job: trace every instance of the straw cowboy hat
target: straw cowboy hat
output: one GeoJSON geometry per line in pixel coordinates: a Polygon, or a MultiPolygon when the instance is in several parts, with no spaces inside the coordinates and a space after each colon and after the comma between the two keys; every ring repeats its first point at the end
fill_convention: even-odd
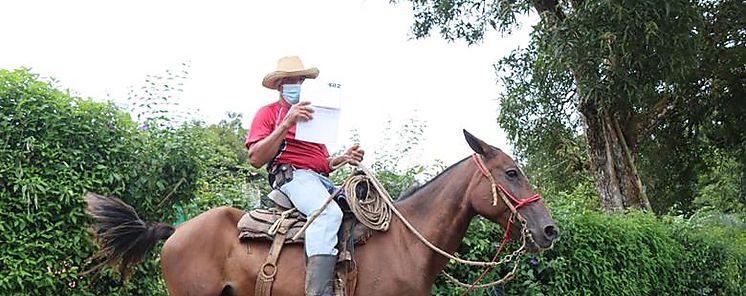
{"type": "Polygon", "coordinates": [[[306,69],[298,56],[289,56],[280,58],[277,63],[277,70],[268,74],[263,78],[262,85],[265,87],[272,89],[277,89],[282,78],[289,77],[301,77],[315,79],[319,74],[319,70],[314,67],[306,69]]]}

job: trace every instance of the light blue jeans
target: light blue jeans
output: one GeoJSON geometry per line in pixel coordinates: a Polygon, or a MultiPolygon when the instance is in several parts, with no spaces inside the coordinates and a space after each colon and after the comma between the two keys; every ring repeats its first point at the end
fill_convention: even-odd
{"type": "MultiPolygon", "coordinates": [[[[310,170],[302,169],[298,169],[294,171],[292,181],[287,183],[280,187],[280,190],[288,196],[298,210],[308,217],[314,212],[322,206],[324,202],[336,189],[332,181],[326,177],[310,170]]],[[[315,255],[337,255],[338,250],[336,248],[338,240],[337,233],[341,225],[343,214],[340,208],[336,202],[332,201],[327,206],[306,230],[305,235],[305,250],[308,257],[315,255]]]]}

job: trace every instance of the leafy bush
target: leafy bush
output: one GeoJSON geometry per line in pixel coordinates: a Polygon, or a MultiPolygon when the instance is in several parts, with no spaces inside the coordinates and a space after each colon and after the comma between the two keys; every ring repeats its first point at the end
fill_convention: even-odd
{"type": "MultiPolygon", "coordinates": [[[[635,212],[612,215],[582,209],[574,211],[555,211],[554,216],[561,230],[561,238],[552,249],[536,255],[528,254],[522,260],[516,278],[506,285],[490,289],[475,290],[471,295],[742,295],[746,290],[744,283],[746,272],[746,234],[735,228],[710,225],[702,226],[680,219],[667,218],[661,219],[645,213],[635,212]]],[[[469,231],[460,251],[467,252],[467,258],[481,260],[492,257],[496,240],[501,237],[501,231],[495,231],[496,226],[478,219],[469,231]]],[[[481,271],[460,266],[449,266],[448,270],[458,278],[474,280],[481,271]]],[[[464,290],[440,279],[433,293],[440,295],[458,295],[464,290]]],[[[506,273],[508,269],[504,268],[487,276],[483,282],[493,281],[506,273]]]]}
{"type": "Polygon", "coordinates": [[[738,160],[738,157],[719,150],[715,150],[705,154],[704,160],[706,167],[698,177],[697,182],[693,182],[698,191],[694,203],[700,207],[713,207],[721,210],[725,212],[746,212],[746,168],[743,162],[738,160]]]}
{"type": "Polygon", "coordinates": [[[176,127],[149,128],[132,121],[128,115],[112,105],[73,97],[25,70],[0,70],[0,129],[2,133],[0,150],[0,246],[0,295],[16,294],[39,295],[58,293],[77,295],[162,295],[166,294],[156,259],[158,252],[152,252],[149,259],[138,266],[129,281],[124,282],[111,269],[104,269],[100,274],[83,276],[78,274],[97,263],[86,261],[96,250],[86,226],[88,219],[84,212],[83,194],[88,191],[117,196],[135,208],[145,220],[173,222],[179,214],[173,206],[196,199],[195,192],[203,192],[212,169],[221,168],[220,147],[211,140],[215,132],[199,124],[186,124],[176,127]]]}
{"type": "MultiPolygon", "coordinates": [[[[589,179],[577,182],[570,192],[556,192],[553,185],[548,192],[543,192],[544,200],[560,228],[561,238],[552,249],[540,254],[525,254],[520,263],[516,278],[503,286],[474,290],[468,295],[741,295],[744,291],[743,281],[746,268],[746,236],[737,227],[743,223],[725,223],[734,227],[717,226],[710,223],[705,227],[702,221],[711,221],[715,218],[682,219],[669,217],[657,218],[651,214],[638,212],[610,215],[599,212],[599,200],[593,183],[589,179]]],[[[408,143],[406,147],[390,146],[374,159],[371,167],[390,193],[395,197],[406,187],[420,178],[429,178],[438,167],[417,166],[401,167],[401,160],[418,147],[422,124],[410,124],[399,130],[398,138],[408,143]]],[[[471,224],[457,253],[459,257],[470,260],[487,260],[492,258],[504,232],[494,223],[478,217],[471,224]]],[[[482,269],[449,263],[445,271],[465,282],[473,281],[481,274],[482,269]]],[[[433,295],[459,295],[465,291],[441,276],[432,291],[433,295]]],[[[482,283],[498,280],[509,271],[510,265],[494,269],[483,279],[482,283]]],[[[518,248],[517,242],[511,242],[503,254],[518,248]]],[[[336,176],[340,179],[348,173],[344,171],[336,176]]]]}
{"type": "MultiPolygon", "coordinates": [[[[109,104],[97,103],[72,97],[68,93],[62,92],[25,70],[8,71],[0,69],[0,128],[3,140],[0,145],[0,232],[2,232],[0,256],[0,294],[51,294],[61,292],[68,294],[91,294],[81,289],[88,286],[97,294],[107,293],[140,294],[156,283],[154,264],[142,265],[132,283],[123,286],[105,272],[95,284],[88,278],[77,275],[87,267],[86,259],[95,249],[84,226],[87,219],[83,211],[82,194],[88,190],[124,196],[130,189],[127,185],[134,176],[138,176],[138,152],[142,147],[137,135],[136,126],[127,116],[109,104]]],[[[128,201],[140,206],[141,201],[128,196],[128,201]]]]}
{"type": "Polygon", "coordinates": [[[255,169],[247,164],[247,151],[243,145],[247,130],[241,127],[241,115],[234,113],[230,113],[227,120],[222,120],[219,124],[210,125],[200,131],[204,134],[203,141],[210,149],[205,162],[207,169],[204,175],[199,178],[195,195],[190,199],[181,201],[177,206],[181,215],[177,222],[182,222],[200,214],[205,211],[218,206],[230,206],[247,210],[257,206],[260,196],[268,193],[270,189],[267,179],[267,172],[263,169],[255,169]]]}

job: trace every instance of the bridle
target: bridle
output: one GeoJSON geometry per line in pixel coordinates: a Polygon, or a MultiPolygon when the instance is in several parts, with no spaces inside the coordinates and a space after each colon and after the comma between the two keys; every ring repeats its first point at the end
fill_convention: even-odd
{"type": "MultiPolygon", "coordinates": [[[[522,207],[540,200],[541,196],[537,194],[525,199],[519,199],[503,186],[497,183],[479,154],[473,154],[472,158],[477,168],[491,183],[492,199],[492,205],[497,207],[498,195],[511,212],[506,225],[506,231],[494,257],[488,262],[465,260],[446,252],[429,242],[398,210],[393,204],[393,200],[383,186],[367,168],[360,164],[357,168],[364,173],[360,175],[351,175],[344,183],[356,184],[363,181],[368,182],[373,190],[367,190],[369,195],[373,194],[381,200],[384,205],[376,206],[380,211],[393,212],[402,222],[419,240],[438,254],[462,264],[484,267],[486,269],[473,284],[464,284],[444,271],[442,271],[445,276],[457,284],[468,289],[465,294],[475,288],[485,288],[505,283],[513,278],[517,269],[520,256],[526,252],[526,246],[527,238],[533,240],[526,224],[526,219],[517,211],[522,207]],[[496,261],[510,237],[510,230],[515,216],[520,223],[522,246],[513,252],[496,261]],[[499,280],[484,284],[478,284],[483,276],[496,266],[509,263],[513,262],[513,269],[499,280]]],[[[354,200],[355,189],[348,192],[354,200]]],[[[380,216],[392,217],[389,213],[380,216]]],[[[386,221],[383,225],[389,225],[386,221]]],[[[356,213],[356,217],[361,218],[356,213]]]]}
{"type": "Polygon", "coordinates": [[[493,198],[492,206],[497,206],[498,198],[499,195],[503,200],[505,204],[511,211],[511,215],[508,221],[508,227],[511,223],[514,216],[523,223],[525,223],[525,218],[518,211],[518,209],[531,203],[540,200],[541,196],[537,193],[530,197],[523,199],[518,199],[508,190],[503,186],[496,182],[490,171],[486,167],[480,154],[472,154],[472,159],[480,172],[491,182],[491,187],[493,198]]]}
{"type": "MultiPolygon", "coordinates": [[[[494,257],[491,262],[494,262],[499,256],[510,237],[510,230],[513,223],[513,218],[517,217],[521,225],[522,241],[522,246],[517,250],[508,256],[504,257],[499,263],[506,263],[519,258],[525,251],[526,241],[526,237],[532,237],[526,226],[526,220],[517,210],[531,203],[541,200],[541,196],[537,193],[525,199],[519,199],[503,186],[497,182],[483,161],[481,155],[475,153],[471,157],[480,173],[490,181],[493,200],[492,205],[497,207],[498,197],[499,195],[505,204],[511,212],[506,224],[505,233],[494,257]]],[[[486,288],[505,283],[513,278],[518,265],[516,260],[511,271],[502,278],[496,281],[485,284],[478,284],[482,279],[496,265],[485,266],[485,269],[475,281],[471,284],[465,284],[444,271],[443,272],[448,279],[463,287],[468,288],[461,295],[465,295],[475,288],[486,288]]]]}

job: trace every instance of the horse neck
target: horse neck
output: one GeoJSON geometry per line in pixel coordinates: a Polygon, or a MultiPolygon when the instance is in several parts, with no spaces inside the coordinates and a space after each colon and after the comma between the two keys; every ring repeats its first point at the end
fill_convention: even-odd
{"type": "MultiPolygon", "coordinates": [[[[470,167],[468,162],[462,161],[433,180],[404,200],[395,204],[403,215],[426,239],[439,248],[449,253],[453,253],[457,249],[464,237],[470,222],[475,214],[466,197],[466,193],[473,173],[469,171],[470,167]]],[[[416,256],[408,256],[407,260],[412,260],[412,264],[421,268],[429,281],[434,282],[435,278],[447,263],[448,259],[432,250],[422,242],[409,229],[403,229],[405,234],[402,243],[406,244],[406,248],[416,256]]]]}

